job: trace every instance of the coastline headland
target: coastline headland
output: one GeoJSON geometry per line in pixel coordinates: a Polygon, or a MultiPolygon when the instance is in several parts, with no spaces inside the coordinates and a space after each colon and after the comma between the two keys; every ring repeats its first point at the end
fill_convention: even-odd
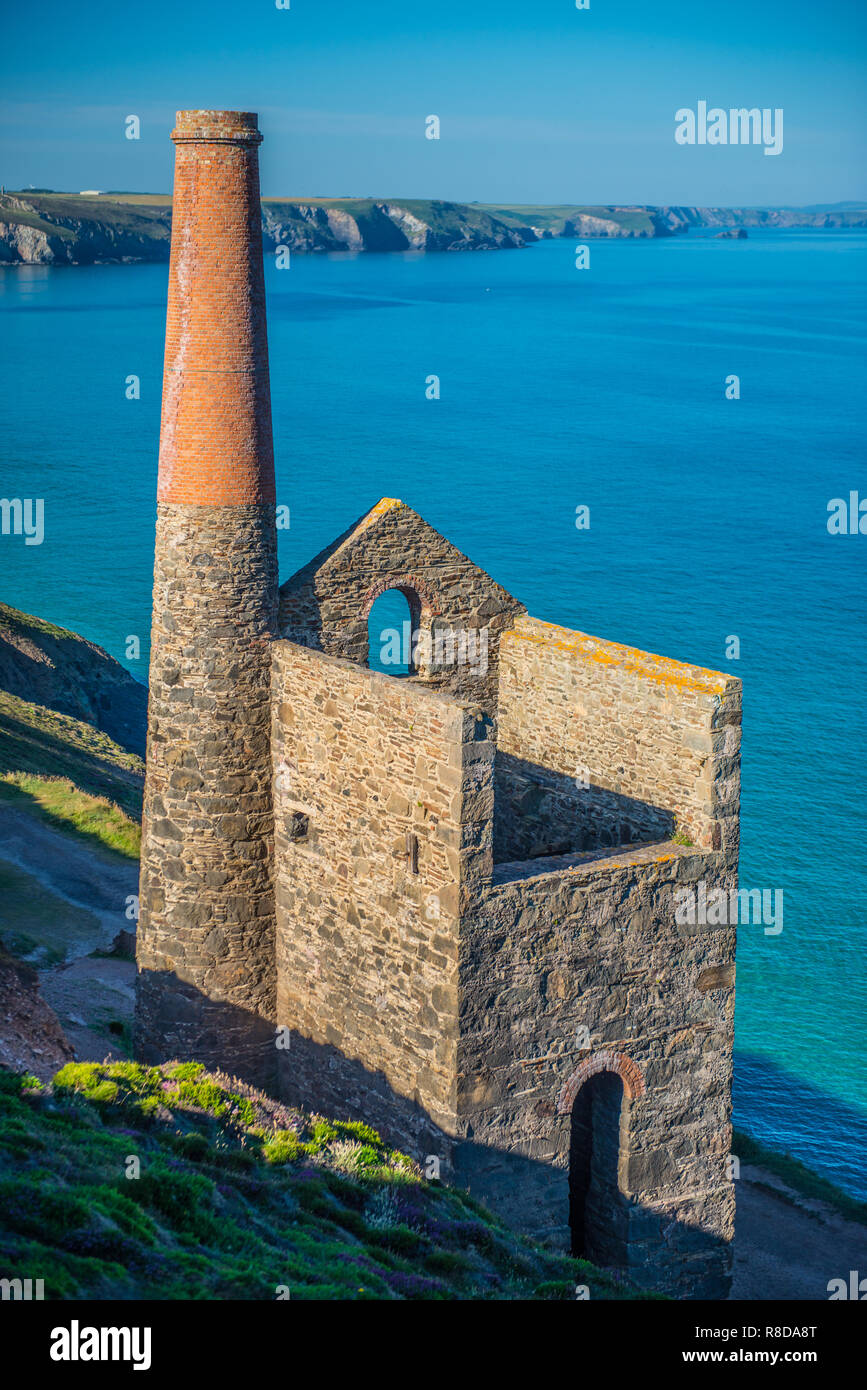
{"type": "MultiPolygon", "coordinates": [[[[261,201],[263,245],[267,255],[280,247],[297,252],[467,251],[520,248],[549,238],[661,238],[707,228],[734,234],[742,228],[850,228],[867,226],[867,207],[843,205],[820,208],[707,208],[687,206],[495,205],[417,199],[331,198],[265,198],[261,201]]],[[[0,193],[0,264],[83,265],[168,261],[171,229],[172,201],[170,195],[116,192],[61,193],[43,189],[0,193]]]]}

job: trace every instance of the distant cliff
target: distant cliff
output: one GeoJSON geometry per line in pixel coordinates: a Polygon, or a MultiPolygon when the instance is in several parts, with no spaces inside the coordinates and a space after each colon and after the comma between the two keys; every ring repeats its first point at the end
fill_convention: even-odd
{"type": "MultiPolygon", "coordinates": [[[[454,251],[517,248],[551,237],[651,238],[675,235],[702,228],[762,227],[771,228],[801,227],[834,228],[867,226],[867,208],[845,206],[821,208],[779,209],[564,205],[553,206],[465,204],[432,200],[317,199],[265,199],[262,204],[263,243],[269,253],[281,245],[295,251],[454,251]]],[[[163,195],[133,194],[89,195],[27,191],[0,195],[0,264],[78,264],[167,261],[170,246],[171,198],[163,195]]]]}
{"type": "Polygon", "coordinates": [[[169,251],[171,212],[170,199],[161,200],[161,206],[127,204],[107,199],[61,194],[0,194],[0,263],[57,264],[87,264],[111,262],[167,260],[169,251]]]}
{"type": "Polygon", "coordinates": [[[413,250],[432,251],[484,250],[523,246],[528,239],[524,228],[510,226],[491,208],[426,200],[392,201],[348,200],[268,201],[262,203],[264,245],[267,252],[281,245],[301,251],[368,251],[383,252],[413,250]]]}
{"type": "MultiPolygon", "coordinates": [[[[491,209],[426,200],[394,201],[317,199],[308,201],[268,200],[262,203],[263,242],[267,253],[282,245],[294,251],[434,251],[484,250],[522,246],[536,239],[532,232],[504,222],[491,209]]],[[[154,195],[89,196],[33,193],[0,196],[0,263],[83,264],[136,261],[166,261],[170,251],[171,199],[154,195]]]]}

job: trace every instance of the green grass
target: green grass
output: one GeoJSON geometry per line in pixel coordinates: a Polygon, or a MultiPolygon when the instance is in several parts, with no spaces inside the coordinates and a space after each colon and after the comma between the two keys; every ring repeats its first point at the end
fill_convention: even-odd
{"type": "Polygon", "coordinates": [[[0,778],[0,804],[17,806],[57,829],[74,832],[77,837],[91,845],[95,843],[127,859],[138,860],[141,846],[141,826],[117,805],[105,798],[97,797],[83,791],[67,779],[42,777],[24,773],[10,773],[0,778]]]}
{"type": "Polygon", "coordinates": [[[22,223],[61,237],[75,237],[78,233],[58,227],[56,219],[61,219],[110,224],[116,229],[160,239],[168,239],[169,231],[171,199],[148,199],[146,195],[121,196],[116,198],[98,197],[83,197],[74,193],[38,193],[34,191],[23,190],[0,196],[0,220],[9,223],[22,223]],[[13,199],[25,202],[29,209],[20,209],[13,206],[13,199]]]}
{"type": "Polygon", "coordinates": [[[517,1235],[467,1196],[440,1183],[428,1183],[408,1157],[388,1147],[371,1127],[305,1115],[193,1062],[152,1068],[128,1062],[68,1064],[47,1088],[32,1079],[0,1071],[0,1262],[7,1277],[44,1278],[46,1298],[274,1299],[280,1287],[297,1299],[572,1299],[577,1284],[588,1284],[592,1299],[647,1297],[579,1261],[543,1249],[517,1235]],[[131,1159],[138,1159],[139,1176],[130,1178],[131,1159]]]}
{"type": "Polygon", "coordinates": [[[780,1178],[802,1196],[823,1201],[849,1220],[867,1226],[867,1202],[856,1199],[791,1155],[773,1150],[742,1131],[734,1130],[732,1149],[741,1162],[760,1166],[780,1178]]]}
{"type": "Polygon", "coordinates": [[[80,641],[76,634],[40,618],[13,608],[8,605],[0,603],[0,639],[17,639],[23,637],[38,642],[39,637],[48,637],[80,641]]]}
{"type": "Polygon", "coordinates": [[[613,206],[591,205],[479,205],[481,209],[496,217],[510,226],[530,225],[547,230],[554,236],[563,236],[566,222],[574,221],[581,214],[613,222],[627,231],[652,235],[654,230],[654,219],[650,212],[642,208],[621,208],[613,206]]]}
{"type": "Polygon", "coordinates": [[[90,723],[23,700],[0,689],[0,779],[8,783],[10,774],[28,774],[41,778],[52,777],[65,778],[93,797],[104,797],[118,805],[127,816],[140,819],[144,768],[142,759],[122,747],[90,723]]]}

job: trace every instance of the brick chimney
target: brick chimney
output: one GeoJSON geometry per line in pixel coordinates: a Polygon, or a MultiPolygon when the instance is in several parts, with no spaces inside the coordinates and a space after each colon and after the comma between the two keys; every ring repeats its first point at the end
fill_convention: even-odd
{"type": "Polygon", "coordinates": [[[136,1053],[142,1060],[196,1059],[267,1086],[272,1068],[275,973],[270,726],[270,641],[276,629],[277,588],[275,498],[258,168],[259,132],[255,113],[195,110],[177,113],[175,178],[160,444],[147,759],[137,954],[136,1053]]]}

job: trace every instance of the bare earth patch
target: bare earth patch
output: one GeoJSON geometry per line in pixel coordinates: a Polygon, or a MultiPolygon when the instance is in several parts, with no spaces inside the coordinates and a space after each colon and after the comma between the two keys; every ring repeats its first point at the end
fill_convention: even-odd
{"type": "Polygon", "coordinates": [[[89,957],[41,973],[40,982],[43,997],[55,1012],[72,1047],[77,1061],[124,1060],[130,1056],[129,1042],[133,1015],[135,970],[134,961],[120,958],[89,957]]]}
{"type": "Polygon", "coordinates": [[[98,851],[85,842],[45,824],[26,812],[0,804],[0,871],[7,885],[6,906],[0,905],[0,933],[16,954],[39,966],[90,955],[94,950],[110,951],[118,932],[132,925],[125,915],[127,898],[138,893],[138,863],[98,851]],[[26,936],[30,950],[12,942],[17,933],[26,936]]]}
{"type": "Polygon", "coordinates": [[[775,1175],[758,1166],[744,1165],[737,1183],[737,1199],[734,1278],[731,1298],[737,1300],[828,1300],[828,1282],[835,1278],[848,1279],[850,1269],[867,1270],[867,1227],[845,1219],[824,1202],[803,1197],[775,1175]]]}

